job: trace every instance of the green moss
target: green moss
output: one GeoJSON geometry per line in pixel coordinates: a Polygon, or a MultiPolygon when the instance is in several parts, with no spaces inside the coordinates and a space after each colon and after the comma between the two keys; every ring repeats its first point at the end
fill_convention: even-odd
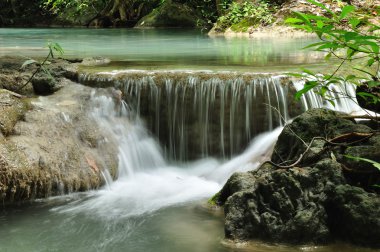
{"type": "Polygon", "coordinates": [[[231,25],[231,30],[235,32],[247,32],[250,27],[258,27],[259,25],[259,23],[252,19],[244,19],[239,22],[239,23],[231,25]]]}
{"type": "Polygon", "coordinates": [[[217,193],[212,197],[208,200],[208,204],[212,206],[218,206],[219,204],[220,192],[217,193]]]}

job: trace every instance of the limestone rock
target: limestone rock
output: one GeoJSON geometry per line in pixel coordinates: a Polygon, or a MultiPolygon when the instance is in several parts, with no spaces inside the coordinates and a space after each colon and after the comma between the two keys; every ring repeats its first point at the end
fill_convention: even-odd
{"type": "Polygon", "coordinates": [[[0,126],[1,134],[8,135],[13,132],[13,128],[17,121],[21,119],[24,115],[27,109],[27,103],[16,97],[6,90],[0,90],[0,126]]]}

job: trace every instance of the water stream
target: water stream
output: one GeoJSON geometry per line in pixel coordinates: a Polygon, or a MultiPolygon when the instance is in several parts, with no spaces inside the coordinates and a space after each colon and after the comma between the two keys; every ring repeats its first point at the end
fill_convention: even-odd
{"type": "MultiPolygon", "coordinates": [[[[68,48],[67,53],[74,57],[102,55],[124,62],[122,67],[141,66],[146,70],[152,66],[158,69],[155,74],[144,72],[142,77],[120,76],[120,72],[105,72],[106,77],[114,83],[110,86],[122,87],[124,93],[141,102],[134,102],[131,98],[119,108],[111,98],[93,93],[93,118],[119,143],[119,178],[115,181],[108,180],[107,185],[101,190],[41,200],[23,207],[2,209],[0,216],[0,251],[22,252],[27,251],[76,251],[80,252],[93,251],[216,251],[223,252],[232,251],[279,252],[302,251],[330,252],[335,251],[372,251],[341,244],[326,246],[289,246],[256,242],[242,245],[231,244],[223,240],[223,212],[204,207],[207,199],[219,190],[233,172],[256,169],[268,156],[281,130],[282,122],[272,110],[255,109],[253,113],[247,113],[258,104],[269,103],[287,117],[288,111],[287,87],[281,84],[279,76],[252,77],[246,78],[229,72],[196,73],[182,70],[165,76],[161,85],[157,80],[167,73],[161,69],[209,69],[213,66],[227,70],[242,70],[259,66],[267,68],[295,64],[308,64],[312,58],[309,53],[295,54],[306,41],[285,41],[210,39],[191,31],[181,32],[145,30],[134,31],[128,30],[0,29],[0,55],[24,54],[31,51],[31,56],[42,56],[45,51],[39,46],[48,39],[61,42],[62,46],[68,48]],[[164,146],[158,142],[160,132],[167,131],[172,139],[168,149],[172,157],[184,155],[189,149],[178,144],[185,142],[184,133],[189,122],[183,115],[186,108],[198,115],[200,139],[199,147],[202,158],[190,161],[185,158],[169,159],[164,146]],[[210,115],[215,114],[225,119],[216,122],[218,135],[217,139],[219,147],[226,143],[223,139],[227,134],[231,139],[237,134],[232,126],[241,120],[241,130],[246,140],[243,150],[214,158],[209,155],[210,125],[215,118],[210,115]],[[143,102],[161,106],[165,105],[166,110],[151,111],[143,116],[143,102]],[[161,128],[162,113],[168,113],[167,129],[161,128]],[[149,121],[147,114],[154,119],[151,128],[146,127],[149,121]],[[263,124],[263,130],[256,130],[252,125],[263,124]],[[221,77],[225,75],[234,76],[232,81],[221,77]],[[145,87],[149,87],[145,96],[141,90],[145,87]],[[192,107],[184,102],[187,98],[192,107]]],[[[303,108],[326,106],[324,102],[311,94],[303,100],[303,108]]],[[[350,103],[342,100],[339,104],[341,110],[350,111],[357,109],[350,103]]],[[[221,154],[226,153],[227,147],[223,146],[221,154]]]]}

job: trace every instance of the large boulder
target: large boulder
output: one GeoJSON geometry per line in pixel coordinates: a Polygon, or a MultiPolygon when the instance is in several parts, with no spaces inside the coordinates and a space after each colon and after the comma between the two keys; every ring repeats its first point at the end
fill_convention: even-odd
{"type": "Polygon", "coordinates": [[[162,5],[155,9],[149,14],[141,19],[139,21],[135,27],[137,28],[154,27],[185,27],[192,28],[196,27],[198,18],[196,12],[192,8],[185,4],[175,3],[171,1],[165,1],[162,5]]]}
{"type": "Polygon", "coordinates": [[[315,109],[302,114],[283,130],[277,142],[271,162],[267,162],[257,170],[232,175],[218,195],[216,203],[224,206],[225,214],[225,234],[227,238],[237,240],[263,239],[268,241],[293,243],[297,244],[310,243],[320,244],[335,240],[343,240],[365,246],[380,247],[380,196],[374,185],[380,184],[380,172],[369,163],[362,160],[347,158],[348,155],[380,161],[378,152],[380,144],[380,135],[368,127],[344,118],[344,114],[322,109],[315,109]],[[294,165],[277,165],[290,159],[294,165]],[[335,138],[340,140],[335,142],[328,141],[335,138]],[[296,162],[301,154],[305,154],[296,162]],[[311,140],[315,137],[320,137],[316,140],[311,140]],[[351,134],[352,132],[364,134],[351,134]]]}

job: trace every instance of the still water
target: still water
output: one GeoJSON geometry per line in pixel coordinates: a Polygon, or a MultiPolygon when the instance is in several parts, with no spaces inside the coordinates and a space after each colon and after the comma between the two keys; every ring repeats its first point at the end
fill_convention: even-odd
{"type": "Polygon", "coordinates": [[[251,71],[258,67],[261,71],[272,71],[286,67],[310,64],[321,64],[322,54],[300,49],[316,40],[311,38],[292,39],[288,38],[259,38],[255,39],[245,38],[227,38],[221,37],[211,38],[198,31],[173,29],[169,30],[159,29],[61,29],[11,29],[1,28],[0,33],[0,56],[7,55],[20,55],[33,57],[46,55],[46,45],[48,41],[58,42],[65,50],[65,57],[76,58],[95,56],[107,57],[118,63],[118,67],[129,68],[152,69],[162,68],[169,69],[185,68],[189,69],[214,69],[251,71]]]}

